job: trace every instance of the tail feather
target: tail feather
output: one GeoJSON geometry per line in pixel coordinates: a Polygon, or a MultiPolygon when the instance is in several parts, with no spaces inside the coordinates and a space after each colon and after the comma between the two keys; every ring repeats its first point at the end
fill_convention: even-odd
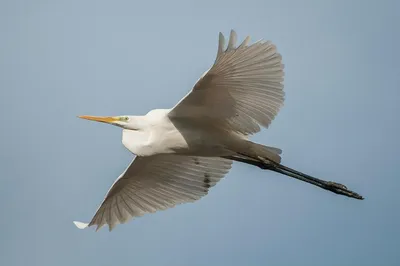
{"type": "Polygon", "coordinates": [[[264,147],[266,148],[272,152],[273,152],[279,155],[282,154],[282,150],[278,148],[274,147],[266,146],[264,147]]]}
{"type": "Polygon", "coordinates": [[[277,164],[281,163],[281,158],[280,154],[283,152],[280,149],[273,147],[266,146],[246,140],[246,141],[240,143],[240,145],[235,145],[235,149],[234,151],[238,154],[258,161],[260,157],[264,159],[264,160],[273,162],[277,164]]]}

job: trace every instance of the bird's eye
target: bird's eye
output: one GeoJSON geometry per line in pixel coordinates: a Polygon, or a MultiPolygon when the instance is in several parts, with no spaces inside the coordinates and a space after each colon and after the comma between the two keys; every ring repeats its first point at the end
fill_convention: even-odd
{"type": "Polygon", "coordinates": [[[124,116],[119,119],[122,121],[127,122],[129,119],[129,117],[125,116],[124,116]]]}

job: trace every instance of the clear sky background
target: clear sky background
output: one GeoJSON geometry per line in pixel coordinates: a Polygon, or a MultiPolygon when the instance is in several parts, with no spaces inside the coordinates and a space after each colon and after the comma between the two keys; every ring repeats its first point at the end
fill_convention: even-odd
{"type": "Polygon", "coordinates": [[[399,265],[400,213],[399,105],[400,93],[400,1],[320,0],[174,1],[36,1],[0,0],[0,7],[0,265],[142,265],[202,266],[207,265],[350,265],[399,265]],[[231,172],[203,200],[140,218],[119,226],[111,233],[105,228],[96,233],[93,229],[79,230],[73,225],[72,220],[89,221],[112,183],[134,157],[121,145],[121,132],[119,128],[76,119],[81,114],[104,115],[144,114],[155,108],[170,108],[187,93],[198,78],[215,60],[219,30],[227,35],[233,27],[241,40],[248,34],[255,40],[262,38],[273,40],[285,62],[285,105],[269,129],[261,132],[253,140],[282,148],[284,164],[318,177],[343,183],[366,197],[364,201],[349,199],[274,173],[235,163],[231,172]]]}

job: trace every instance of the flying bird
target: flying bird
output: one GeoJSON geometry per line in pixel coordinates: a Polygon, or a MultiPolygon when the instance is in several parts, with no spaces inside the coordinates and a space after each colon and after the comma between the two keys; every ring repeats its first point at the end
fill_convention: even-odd
{"type": "Polygon", "coordinates": [[[261,40],[251,44],[249,36],[237,47],[237,34],[232,29],[227,46],[224,37],[220,32],[216,59],[212,67],[203,74],[188,94],[171,109],[155,109],[142,116],[115,116],[101,117],[84,115],[79,118],[111,124],[122,128],[122,144],[136,156],[129,166],[112,185],[98,209],[89,223],[74,222],[79,229],[97,225],[96,231],[107,224],[110,231],[118,224],[122,224],[135,217],[173,207],[178,204],[193,202],[200,199],[228,173],[234,160],[240,162],[256,166],[262,169],[274,171],[311,184],[332,192],[357,199],[364,199],[360,195],[347,189],[344,185],[334,182],[321,180],[292,169],[281,164],[281,149],[256,143],[249,140],[250,136],[260,131],[261,127],[267,128],[278,113],[284,102],[283,80],[284,76],[282,57],[277,51],[276,46],[269,41],[261,40]]]}

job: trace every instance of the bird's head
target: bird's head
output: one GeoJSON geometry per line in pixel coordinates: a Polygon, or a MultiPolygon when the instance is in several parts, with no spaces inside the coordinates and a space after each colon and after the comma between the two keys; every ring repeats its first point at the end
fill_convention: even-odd
{"type": "Polygon", "coordinates": [[[105,123],[111,124],[126,129],[136,130],[137,129],[136,124],[132,116],[92,116],[84,115],[82,116],[78,116],[79,118],[89,120],[105,123]]]}

